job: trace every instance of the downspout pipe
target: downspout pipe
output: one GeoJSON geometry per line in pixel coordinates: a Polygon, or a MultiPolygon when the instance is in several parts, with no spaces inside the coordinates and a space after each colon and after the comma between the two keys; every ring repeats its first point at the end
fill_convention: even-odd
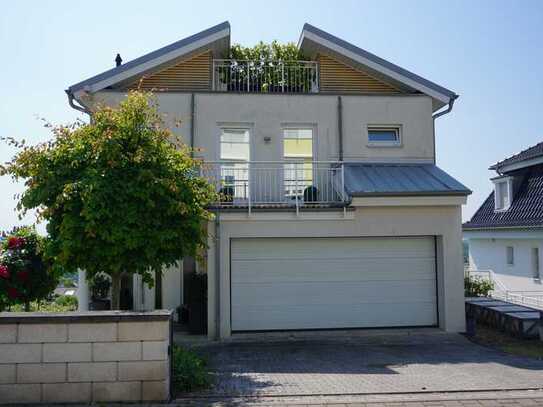
{"type": "Polygon", "coordinates": [[[190,116],[191,114],[190,121],[190,153],[191,157],[194,157],[194,146],[195,126],[195,92],[191,93],[191,98],[190,107],[191,111],[190,116]]]}
{"type": "Polygon", "coordinates": [[[215,339],[219,340],[221,336],[220,331],[220,324],[221,316],[220,312],[221,308],[220,303],[221,297],[220,293],[221,289],[220,268],[220,211],[218,207],[217,207],[215,215],[215,339]]]}
{"type": "Polygon", "coordinates": [[[76,110],[89,115],[90,118],[91,116],[91,111],[81,105],[76,105],[74,102],[75,98],[71,90],[70,89],[66,89],[65,91],[68,97],[68,102],[70,106],[71,107],[76,110]]]}
{"type": "Polygon", "coordinates": [[[451,97],[447,106],[447,108],[432,115],[433,121],[432,120],[433,134],[433,160],[434,166],[436,163],[436,147],[435,126],[435,120],[438,118],[451,112],[453,108],[455,100],[460,96],[458,95],[454,95],[454,97],[451,97]]]}
{"type": "Polygon", "coordinates": [[[342,97],[338,95],[337,102],[337,115],[338,137],[338,157],[340,162],[343,162],[343,123],[342,125],[343,120],[342,101],[342,97]]]}

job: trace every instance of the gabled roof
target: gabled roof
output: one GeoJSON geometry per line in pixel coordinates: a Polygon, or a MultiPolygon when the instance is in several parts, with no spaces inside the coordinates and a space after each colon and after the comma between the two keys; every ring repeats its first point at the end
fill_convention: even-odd
{"type": "Polygon", "coordinates": [[[345,163],[345,188],[348,194],[353,197],[376,196],[423,196],[446,195],[467,195],[471,193],[469,189],[442,170],[433,164],[393,164],[345,163]]]}
{"type": "Polygon", "coordinates": [[[543,227],[543,166],[530,168],[514,196],[510,208],[504,211],[494,211],[494,192],[492,192],[470,220],[463,225],[463,230],[507,228],[524,227],[543,227]]]}
{"type": "Polygon", "coordinates": [[[310,55],[316,53],[323,48],[337,56],[347,59],[349,64],[360,67],[377,77],[390,81],[405,88],[418,91],[432,97],[435,101],[434,108],[436,110],[442,107],[458,97],[456,93],[432,82],[356,46],[330,34],[318,28],[306,23],[303,28],[298,44],[298,47],[310,55]]]}
{"type": "Polygon", "coordinates": [[[115,84],[146,73],[163,65],[180,58],[206,46],[214,49],[216,53],[227,51],[230,46],[230,23],[226,21],[215,26],[149,53],[133,60],[73,85],[69,87],[67,91],[77,97],[79,92],[95,92],[106,88],[115,84]]]}
{"type": "Polygon", "coordinates": [[[532,165],[540,164],[542,160],[535,161],[535,160],[543,158],[543,141],[537,144],[497,163],[488,168],[491,170],[495,170],[501,172],[513,171],[514,170],[532,165]]]}

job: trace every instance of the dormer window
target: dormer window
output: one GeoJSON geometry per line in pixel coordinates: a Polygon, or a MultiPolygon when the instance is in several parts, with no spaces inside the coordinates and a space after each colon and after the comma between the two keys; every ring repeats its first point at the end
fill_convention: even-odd
{"type": "Polygon", "coordinates": [[[495,211],[503,211],[507,210],[510,206],[512,201],[512,177],[507,177],[505,178],[499,178],[493,180],[495,187],[495,211]]]}

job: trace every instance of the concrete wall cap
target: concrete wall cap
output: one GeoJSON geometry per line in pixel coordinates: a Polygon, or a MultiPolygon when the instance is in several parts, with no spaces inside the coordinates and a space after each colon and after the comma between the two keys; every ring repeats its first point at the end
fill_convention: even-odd
{"type": "Polygon", "coordinates": [[[113,322],[152,321],[166,321],[172,318],[173,310],[154,310],[156,311],[140,312],[116,311],[99,311],[77,312],[53,313],[27,312],[0,312],[0,325],[4,324],[23,323],[82,323],[105,322],[113,322]]]}

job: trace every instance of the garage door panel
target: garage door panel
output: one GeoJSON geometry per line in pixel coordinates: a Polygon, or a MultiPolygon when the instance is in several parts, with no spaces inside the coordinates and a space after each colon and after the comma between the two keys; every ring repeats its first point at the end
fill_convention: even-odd
{"type": "Polygon", "coordinates": [[[348,312],[332,307],[326,304],[294,307],[290,306],[285,306],[237,310],[233,308],[233,312],[237,312],[241,317],[232,321],[232,330],[237,331],[247,330],[248,325],[253,330],[310,329],[345,328],[362,328],[395,327],[425,325],[429,321],[435,324],[435,314],[432,310],[432,303],[426,302],[413,302],[415,303],[379,304],[369,307],[365,304],[351,305],[348,312]],[[413,315],[417,315],[417,319],[413,319],[413,315]],[[266,318],[261,318],[264,313],[266,318]],[[315,318],[316,314],[320,318],[315,318]]]}
{"type": "Polygon", "coordinates": [[[231,297],[232,327],[233,331],[402,326],[428,326],[437,324],[435,265],[435,251],[433,237],[415,237],[408,238],[292,238],[234,239],[231,243],[231,297]]]}
{"type": "Polygon", "coordinates": [[[433,241],[424,236],[419,238],[341,238],[341,245],[330,245],[331,240],[336,242],[339,238],[311,238],[307,239],[289,238],[259,238],[234,240],[232,247],[232,260],[259,260],[283,258],[296,259],[305,259],[325,258],[332,256],[339,258],[369,258],[373,257],[380,258],[405,258],[426,256],[429,252],[433,252],[433,241]]]}
{"type": "Polygon", "coordinates": [[[408,282],[402,281],[392,281],[388,283],[386,296],[382,292],[382,282],[360,282],[346,284],[342,282],[297,283],[263,284],[247,284],[239,288],[244,294],[232,299],[232,307],[242,307],[248,303],[265,306],[276,305],[315,305],[325,303],[331,306],[342,305],[404,302],[435,301],[435,295],[433,295],[435,279],[408,282]]]}
{"type": "Polygon", "coordinates": [[[294,260],[288,259],[235,261],[236,271],[232,276],[232,283],[251,282],[278,282],[287,281],[291,282],[318,281],[356,281],[393,280],[397,279],[398,270],[409,268],[410,278],[414,279],[435,278],[435,257],[408,259],[399,259],[389,258],[384,261],[380,259],[359,257],[355,259],[314,259],[294,260]],[[259,269],[258,273],[254,272],[255,268],[259,269]],[[310,269],[311,273],[306,272],[310,269]]]}

